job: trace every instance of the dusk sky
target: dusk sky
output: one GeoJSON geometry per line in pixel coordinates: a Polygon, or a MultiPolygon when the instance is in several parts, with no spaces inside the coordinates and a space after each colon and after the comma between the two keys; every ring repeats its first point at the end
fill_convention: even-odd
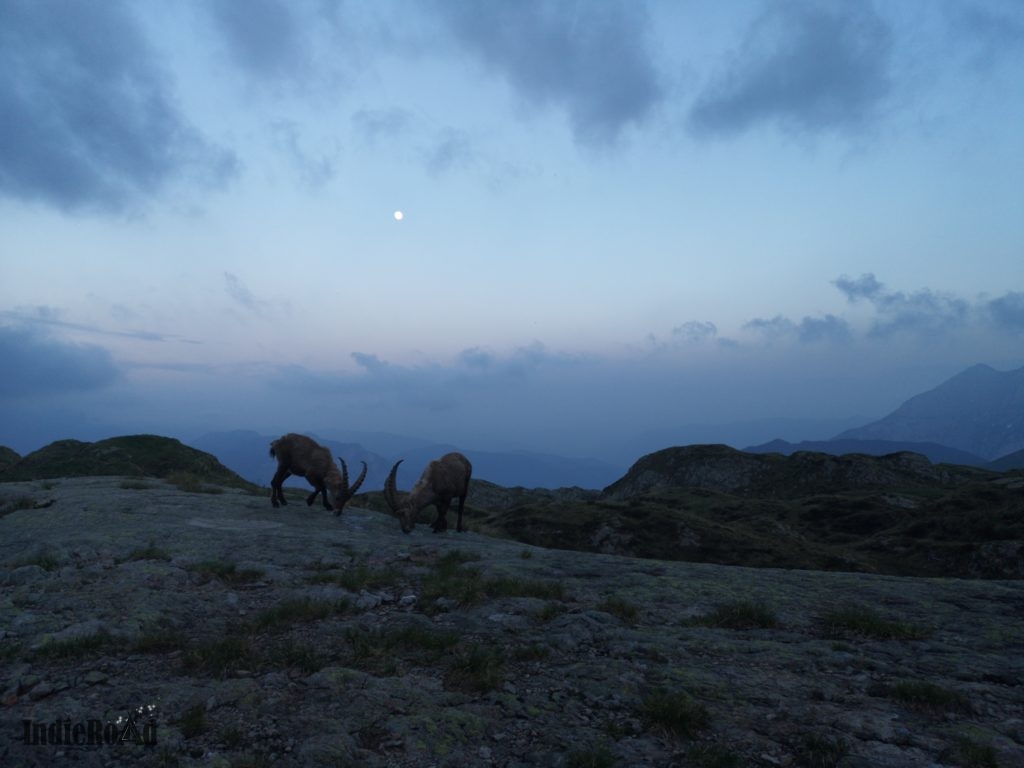
{"type": "Polygon", "coordinates": [[[1024,4],[1016,0],[918,0],[791,2],[386,0],[0,1],[0,443],[25,453],[56,439],[150,432],[186,438],[214,430],[307,431],[344,441],[351,430],[393,432],[474,448],[519,448],[577,456],[616,457],[641,434],[667,435],[668,442],[730,440],[738,431],[689,428],[777,419],[762,438],[819,439],[883,415],[976,362],[1007,370],[1024,365],[1024,4]]]}

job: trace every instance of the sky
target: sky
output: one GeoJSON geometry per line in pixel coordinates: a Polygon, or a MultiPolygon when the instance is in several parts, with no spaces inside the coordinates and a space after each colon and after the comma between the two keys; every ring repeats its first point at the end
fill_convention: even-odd
{"type": "Polygon", "coordinates": [[[25,453],[56,439],[150,432],[185,438],[216,430],[307,431],[342,440],[354,430],[406,434],[472,449],[518,449],[619,459],[648,436],[671,443],[780,437],[813,440],[881,416],[977,362],[1007,371],[1024,365],[1024,9],[1018,0],[855,1],[525,0],[181,0],[0,0],[0,443],[25,453]]]}

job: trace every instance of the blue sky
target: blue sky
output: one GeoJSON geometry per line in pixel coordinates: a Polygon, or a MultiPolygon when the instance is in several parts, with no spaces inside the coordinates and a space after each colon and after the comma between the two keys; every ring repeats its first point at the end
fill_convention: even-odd
{"type": "Polygon", "coordinates": [[[608,458],[644,433],[679,442],[717,437],[686,426],[792,419],[789,439],[822,438],[807,422],[869,421],[975,362],[1006,369],[1024,366],[1024,10],[1016,0],[861,2],[561,2],[199,0],[173,3],[0,0],[0,358],[0,442],[26,452],[54,439],[152,431],[186,437],[214,429],[302,430],[344,439],[347,430],[381,430],[480,448],[520,448],[608,458]]]}

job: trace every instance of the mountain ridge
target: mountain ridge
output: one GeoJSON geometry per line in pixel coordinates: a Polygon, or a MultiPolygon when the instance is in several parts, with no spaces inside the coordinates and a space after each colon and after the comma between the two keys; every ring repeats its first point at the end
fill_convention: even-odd
{"type": "Polygon", "coordinates": [[[993,461],[1024,448],[1024,367],[1008,371],[998,371],[986,364],[977,364],[962,371],[930,390],[911,397],[890,414],[869,424],[842,432],[832,439],[889,440],[935,443],[972,453],[988,461],[993,461]]]}

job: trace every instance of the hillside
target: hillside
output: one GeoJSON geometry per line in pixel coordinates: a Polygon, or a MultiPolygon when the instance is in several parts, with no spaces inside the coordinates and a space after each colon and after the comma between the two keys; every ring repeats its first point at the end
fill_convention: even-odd
{"type": "Polygon", "coordinates": [[[1024,448],[1024,368],[1001,373],[986,365],[976,365],[956,375],[937,387],[909,399],[894,412],[873,423],[841,433],[834,439],[883,440],[932,442],[969,452],[990,461],[1024,448]]]}
{"type": "Polygon", "coordinates": [[[216,495],[187,492],[163,481],[141,484],[104,476],[4,484],[0,491],[27,499],[25,507],[0,518],[0,731],[0,765],[30,768],[69,763],[81,766],[359,766],[363,768],[653,766],[731,767],[810,766],[909,768],[1023,765],[1020,695],[1024,681],[1024,582],[894,578],[862,574],[738,568],[543,549],[470,532],[435,535],[423,526],[404,536],[394,519],[351,505],[339,519],[319,508],[272,509],[267,500],[230,488],[216,495]],[[125,721],[129,713],[156,745],[24,745],[23,728],[125,721]]]}
{"type": "Polygon", "coordinates": [[[798,452],[813,452],[841,456],[847,454],[861,454],[877,456],[906,452],[924,455],[933,463],[946,463],[995,469],[986,460],[967,452],[935,443],[924,443],[904,441],[839,439],[793,443],[777,439],[767,443],[743,448],[746,453],[777,453],[788,456],[798,452]]]}
{"type": "Polygon", "coordinates": [[[184,445],[176,439],[152,435],[135,435],[111,438],[93,443],[70,440],[57,441],[29,454],[0,471],[0,482],[66,477],[97,476],[126,476],[166,478],[173,475],[190,476],[197,482],[205,482],[234,487],[252,487],[246,481],[220,463],[215,457],[184,445]]]}
{"type": "Polygon", "coordinates": [[[17,462],[21,459],[21,456],[13,450],[5,446],[0,446],[0,474],[9,467],[17,462]]]}
{"type": "Polygon", "coordinates": [[[663,450],[640,459],[625,476],[602,492],[568,499],[518,494],[506,507],[477,510],[478,496],[469,496],[479,530],[541,546],[663,559],[750,566],[856,571],[905,575],[1024,578],[1024,475],[1006,475],[973,468],[931,464],[924,456],[904,453],[881,457],[797,453],[792,456],[747,454],[724,446],[693,446],[663,450]]]}

